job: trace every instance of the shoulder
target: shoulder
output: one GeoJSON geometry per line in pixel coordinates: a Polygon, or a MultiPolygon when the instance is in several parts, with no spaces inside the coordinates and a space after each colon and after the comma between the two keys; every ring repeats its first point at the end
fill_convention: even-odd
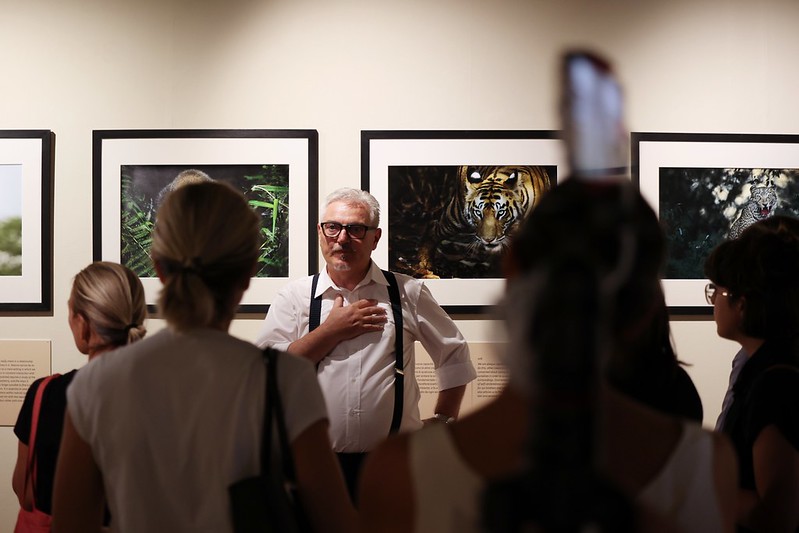
{"type": "Polygon", "coordinates": [[[767,368],[754,379],[749,394],[749,403],[753,406],[761,407],[766,405],[770,408],[777,408],[796,403],[799,399],[799,368],[789,365],[780,364],[767,368]]]}
{"type": "Polygon", "coordinates": [[[693,381],[687,371],[679,364],[677,364],[675,370],[673,378],[673,403],[675,410],[674,414],[699,422],[703,421],[703,407],[700,395],[693,381]]]}
{"type": "Polygon", "coordinates": [[[437,307],[440,307],[425,282],[425,280],[414,278],[405,274],[392,272],[396,279],[401,294],[404,300],[408,301],[415,306],[421,302],[423,306],[426,304],[432,304],[437,307]]]}
{"type": "Polygon", "coordinates": [[[796,407],[799,403],[799,368],[787,365],[776,365],[767,369],[752,383],[752,387],[747,398],[747,415],[745,421],[747,433],[753,442],[765,427],[772,425],[776,426],[788,441],[799,447],[799,411],[796,407]]]}
{"type": "MultiPolygon", "coordinates": [[[[55,377],[48,383],[45,393],[45,396],[50,399],[55,398],[61,398],[65,402],[66,392],[77,372],[77,370],[73,370],[55,377]]],[[[37,382],[41,383],[42,379],[37,382]]]]}
{"type": "Polygon", "coordinates": [[[310,289],[313,279],[317,274],[314,275],[297,278],[291,280],[282,287],[279,292],[291,292],[306,287],[310,289]]]}
{"type": "Polygon", "coordinates": [[[41,384],[46,378],[46,376],[39,378],[35,379],[31,385],[30,385],[26,394],[26,397],[30,397],[32,402],[34,396],[35,396],[36,392],[41,384]]]}
{"type": "Polygon", "coordinates": [[[312,282],[314,276],[305,276],[307,277],[297,278],[290,281],[284,285],[277,291],[275,299],[272,305],[270,305],[270,311],[275,307],[279,309],[290,302],[295,303],[301,301],[309,301],[312,282]]]}
{"type": "MultiPolygon", "coordinates": [[[[722,471],[728,473],[737,473],[737,456],[733,445],[728,435],[720,432],[703,430],[709,436],[713,452],[714,462],[714,467],[717,472],[722,471]]],[[[733,480],[737,480],[737,475],[732,477],[733,480]]]]}
{"type": "Polygon", "coordinates": [[[71,402],[72,397],[80,391],[84,391],[88,389],[95,390],[99,387],[113,387],[113,378],[117,375],[125,375],[126,369],[136,362],[137,358],[140,354],[158,353],[169,349],[170,343],[174,341],[174,336],[169,329],[163,329],[134,343],[117,348],[92,359],[74,373],[69,379],[71,383],[68,388],[68,396],[71,402]]]}
{"type": "Polygon", "coordinates": [[[409,292],[416,294],[420,291],[424,284],[422,280],[414,278],[405,274],[394,272],[390,272],[396,280],[400,291],[405,292],[409,292]]]}

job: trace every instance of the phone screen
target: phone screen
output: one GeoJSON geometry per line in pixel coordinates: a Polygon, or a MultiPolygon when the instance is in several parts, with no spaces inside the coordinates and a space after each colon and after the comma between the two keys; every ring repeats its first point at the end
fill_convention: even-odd
{"type": "Polygon", "coordinates": [[[629,142],[623,119],[623,102],[622,91],[609,63],[592,54],[583,52],[572,52],[565,55],[563,92],[564,132],[572,177],[602,178],[626,173],[629,142]]]}

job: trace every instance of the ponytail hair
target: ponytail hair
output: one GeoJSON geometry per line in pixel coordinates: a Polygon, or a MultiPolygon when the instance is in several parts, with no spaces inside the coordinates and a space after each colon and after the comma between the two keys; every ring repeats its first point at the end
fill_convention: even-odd
{"type": "Polygon", "coordinates": [[[122,346],[143,338],[146,333],[144,322],[146,315],[146,306],[143,286],[137,275],[127,268],[117,263],[99,261],[91,264],[79,272],[74,279],[70,298],[72,313],[84,316],[103,343],[109,346],[122,346]]]}
{"type": "Polygon", "coordinates": [[[204,181],[183,186],[169,193],[158,211],[151,253],[163,282],[158,301],[159,310],[170,326],[179,331],[210,326],[232,318],[240,298],[239,289],[245,288],[255,268],[261,242],[259,217],[248,205],[243,195],[228,184],[215,181],[204,181]]]}

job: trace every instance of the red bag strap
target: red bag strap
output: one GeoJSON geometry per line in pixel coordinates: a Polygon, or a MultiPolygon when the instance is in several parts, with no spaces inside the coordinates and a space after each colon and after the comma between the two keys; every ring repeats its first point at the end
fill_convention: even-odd
{"type": "Polygon", "coordinates": [[[23,494],[27,494],[27,489],[28,481],[30,478],[33,491],[33,500],[32,504],[35,509],[35,485],[36,463],[34,452],[38,423],[42,400],[44,391],[49,382],[56,377],[60,376],[60,374],[55,374],[45,377],[38,386],[34,400],[29,441],[28,446],[28,456],[26,466],[26,473],[23,494]]]}

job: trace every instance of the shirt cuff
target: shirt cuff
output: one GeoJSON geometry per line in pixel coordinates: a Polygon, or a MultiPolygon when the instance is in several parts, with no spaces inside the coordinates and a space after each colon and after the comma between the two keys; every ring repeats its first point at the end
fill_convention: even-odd
{"type": "Polygon", "coordinates": [[[474,380],[477,376],[476,370],[470,360],[460,363],[454,363],[438,368],[436,372],[439,390],[444,390],[464,385],[474,380]]]}

